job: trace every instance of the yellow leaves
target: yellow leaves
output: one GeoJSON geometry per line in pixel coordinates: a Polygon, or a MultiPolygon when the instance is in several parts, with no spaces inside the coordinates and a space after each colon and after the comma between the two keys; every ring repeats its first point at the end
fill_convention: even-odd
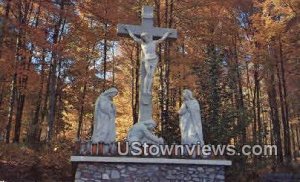
{"type": "Polygon", "coordinates": [[[252,18],[254,25],[258,31],[257,32],[256,37],[257,41],[263,42],[264,41],[265,43],[269,42],[272,38],[280,36],[287,30],[289,21],[295,16],[295,14],[292,7],[288,1],[280,0],[267,0],[262,3],[258,4],[257,6],[261,8],[261,12],[258,12],[253,15],[252,14],[252,18]]]}

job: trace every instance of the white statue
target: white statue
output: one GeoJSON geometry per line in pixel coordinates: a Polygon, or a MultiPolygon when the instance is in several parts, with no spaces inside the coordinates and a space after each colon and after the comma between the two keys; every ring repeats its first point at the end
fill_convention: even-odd
{"type": "Polygon", "coordinates": [[[194,144],[200,144],[202,147],[204,144],[203,135],[201,119],[200,111],[200,107],[198,102],[194,97],[193,99],[193,95],[191,91],[187,89],[183,90],[183,95],[184,101],[179,111],[178,111],[180,118],[181,139],[181,144],[189,144],[187,145],[194,144]]]}
{"type": "Polygon", "coordinates": [[[129,143],[130,144],[133,142],[137,142],[151,144],[163,144],[164,142],[163,138],[157,137],[158,136],[154,135],[153,130],[155,129],[156,125],[155,121],[151,120],[145,120],[147,121],[142,121],[135,124],[132,127],[129,131],[128,133],[127,140],[129,143]]]}
{"type": "Polygon", "coordinates": [[[93,143],[97,143],[102,142],[100,143],[110,144],[114,142],[115,142],[116,136],[115,122],[116,114],[116,109],[112,101],[113,97],[115,97],[118,93],[117,89],[115,88],[110,88],[102,93],[97,99],[95,104],[94,119],[94,127],[93,131],[92,140],[93,143]]]}
{"type": "Polygon", "coordinates": [[[158,62],[158,57],[156,51],[156,46],[167,38],[170,33],[170,32],[165,33],[162,38],[153,41],[149,34],[145,32],[141,33],[141,39],[135,36],[127,26],[126,29],[131,37],[138,43],[141,44],[142,54],[142,60],[144,61],[145,65],[146,75],[144,81],[144,88],[143,93],[151,94],[151,89],[153,76],[158,62]]]}

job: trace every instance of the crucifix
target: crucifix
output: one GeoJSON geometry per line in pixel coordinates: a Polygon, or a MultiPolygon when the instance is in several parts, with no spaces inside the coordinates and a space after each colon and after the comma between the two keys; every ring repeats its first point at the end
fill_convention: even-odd
{"type": "Polygon", "coordinates": [[[158,44],[162,42],[166,39],[177,39],[177,33],[176,29],[164,28],[154,27],[153,17],[153,7],[149,6],[144,6],[142,12],[142,25],[136,25],[118,24],[117,28],[117,32],[119,36],[124,36],[133,38],[135,41],[141,45],[141,56],[140,79],[140,87],[139,94],[140,92],[139,109],[139,121],[146,121],[152,119],[152,85],[154,73],[157,65],[158,59],[156,52],[156,48],[158,44]]]}

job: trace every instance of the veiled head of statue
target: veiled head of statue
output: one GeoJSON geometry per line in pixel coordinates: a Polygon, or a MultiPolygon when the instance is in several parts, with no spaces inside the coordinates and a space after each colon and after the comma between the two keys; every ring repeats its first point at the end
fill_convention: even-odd
{"type": "Polygon", "coordinates": [[[113,97],[117,95],[118,94],[118,90],[116,88],[112,87],[113,88],[110,88],[103,92],[103,95],[106,96],[113,97]]]}
{"type": "Polygon", "coordinates": [[[183,89],[183,96],[185,100],[192,100],[193,98],[193,94],[189,89],[185,89],[184,91],[183,89]]]}

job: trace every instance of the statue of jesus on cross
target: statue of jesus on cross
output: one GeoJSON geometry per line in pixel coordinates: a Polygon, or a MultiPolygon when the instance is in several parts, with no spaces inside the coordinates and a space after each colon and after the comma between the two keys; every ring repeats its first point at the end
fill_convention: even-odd
{"type": "Polygon", "coordinates": [[[165,40],[171,32],[166,32],[163,36],[163,37],[157,40],[152,40],[152,39],[147,32],[143,32],[140,37],[142,38],[140,38],[136,37],[127,26],[125,28],[128,32],[131,38],[132,37],[137,43],[141,44],[142,54],[142,61],[144,61],[145,71],[146,69],[146,75],[144,81],[144,88],[143,92],[146,94],[151,94],[151,90],[152,82],[155,71],[158,61],[158,57],[156,53],[156,47],[157,45],[165,40]]]}
{"type": "Polygon", "coordinates": [[[158,61],[158,57],[156,51],[157,45],[167,39],[173,39],[173,40],[177,38],[177,33],[176,29],[168,28],[157,27],[153,26],[154,24],[154,14],[153,7],[149,6],[144,6],[142,10],[142,25],[118,24],[117,30],[118,36],[128,37],[132,38],[141,45],[142,55],[142,61],[140,65],[139,94],[139,121],[145,121],[152,120],[152,87],[153,79],[155,71],[158,61]]]}

